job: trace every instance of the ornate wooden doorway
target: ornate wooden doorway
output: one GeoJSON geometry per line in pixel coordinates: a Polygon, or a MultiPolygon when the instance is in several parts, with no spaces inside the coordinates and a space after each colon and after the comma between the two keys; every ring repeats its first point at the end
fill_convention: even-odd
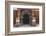
{"type": "Polygon", "coordinates": [[[21,14],[21,24],[30,24],[31,26],[32,22],[32,16],[31,18],[32,14],[32,13],[31,9],[22,9],[21,14]]]}

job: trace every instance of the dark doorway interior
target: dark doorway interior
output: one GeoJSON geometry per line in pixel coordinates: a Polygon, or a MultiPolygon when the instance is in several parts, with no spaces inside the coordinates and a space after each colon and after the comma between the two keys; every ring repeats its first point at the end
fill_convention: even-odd
{"type": "Polygon", "coordinates": [[[29,24],[29,15],[28,14],[24,14],[23,17],[23,24],[29,24]]]}

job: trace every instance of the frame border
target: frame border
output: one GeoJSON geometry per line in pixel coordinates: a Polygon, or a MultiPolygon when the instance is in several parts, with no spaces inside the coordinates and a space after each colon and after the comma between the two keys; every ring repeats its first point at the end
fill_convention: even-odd
{"type": "Polygon", "coordinates": [[[26,2],[14,1],[5,1],[5,35],[8,35],[6,36],[11,35],[16,35],[29,34],[33,34],[44,33],[45,31],[45,3],[40,3],[30,2],[26,2]],[[42,21],[43,19],[42,23],[43,21],[42,26],[42,30],[40,31],[27,31],[17,32],[13,33],[15,32],[10,32],[10,27],[9,29],[10,25],[9,26],[10,22],[10,18],[9,20],[10,16],[9,17],[10,12],[9,5],[16,5],[14,4],[18,4],[21,5],[19,4],[23,5],[27,4],[25,5],[40,5],[38,6],[42,5],[42,15],[43,13],[42,17],[43,15],[42,19],[43,17],[42,21]]]}

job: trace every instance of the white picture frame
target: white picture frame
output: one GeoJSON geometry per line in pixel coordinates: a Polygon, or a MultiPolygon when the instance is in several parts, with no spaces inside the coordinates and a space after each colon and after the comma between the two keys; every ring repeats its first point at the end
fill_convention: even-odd
{"type": "Polygon", "coordinates": [[[15,35],[20,34],[31,34],[40,33],[44,33],[45,31],[45,4],[43,3],[36,3],[32,2],[34,3],[28,2],[23,2],[15,1],[17,2],[12,1],[8,1],[6,5],[6,11],[7,9],[6,14],[6,34],[9,34],[7,35],[12,34],[14,35],[15,33],[15,35]],[[16,8],[29,8],[27,9],[38,8],[39,10],[39,25],[35,27],[18,27],[20,28],[13,27],[13,10],[17,9],[16,10],[18,9],[16,8]],[[27,28],[28,28],[28,29],[27,30],[27,28]],[[32,30],[32,28],[33,28],[33,29],[32,30]]]}

